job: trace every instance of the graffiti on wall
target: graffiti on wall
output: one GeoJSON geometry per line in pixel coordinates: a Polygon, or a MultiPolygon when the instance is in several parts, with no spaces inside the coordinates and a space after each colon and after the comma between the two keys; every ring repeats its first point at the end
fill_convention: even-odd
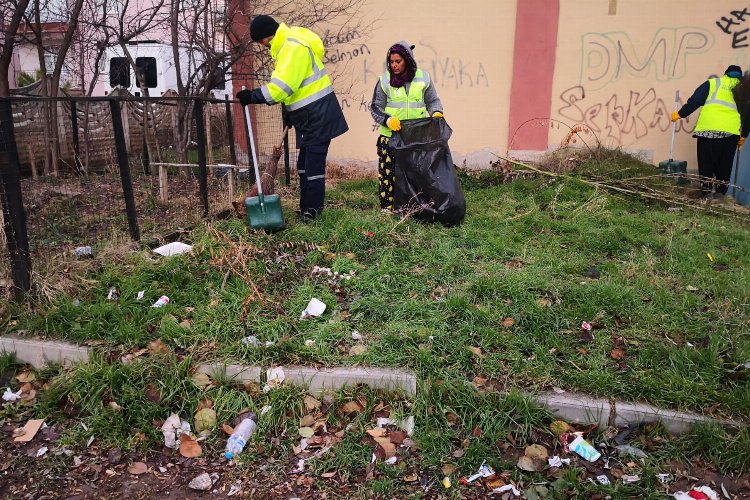
{"type": "Polygon", "coordinates": [[[711,33],[701,28],[691,27],[663,28],[658,30],[646,49],[639,51],[627,32],[587,33],[582,36],[582,51],[580,84],[591,90],[601,89],[609,83],[616,82],[626,75],[638,78],[647,78],[657,81],[667,81],[681,78],[687,74],[688,57],[703,53],[713,47],[714,39],[711,33]]]}
{"type": "Polygon", "coordinates": [[[731,47],[734,49],[745,48],[749,46],[748,39],[748,34],[750,28],[743,26],[747,18],[750,18],[750,12],[747,7],[740,10],[732,10],[729,15],[723,16],[715,23],[723,33],[732,37],[731,47]]]}
{"type": "MultiPolygon", "coordinates": [[[[562,103],[557,111],[559,115],[575,122],[586,124],[598,137],[603,144],[610,146],[626,146],[656,130],[663,132],[671,128],[670,111],[663,100],[657,97],[654,87],[641,91],[632,90],[623,92],[592,96],[587,95],[587,89],[580,84],[564,90],[559,97],[562,103]]],[[[688,118],[677,123],[677,131],[692,132],[694,127],[688,118]]]]}

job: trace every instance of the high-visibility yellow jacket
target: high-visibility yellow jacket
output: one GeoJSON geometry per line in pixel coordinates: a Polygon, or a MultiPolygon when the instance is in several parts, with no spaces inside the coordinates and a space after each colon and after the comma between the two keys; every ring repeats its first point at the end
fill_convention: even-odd
{"type": "MultiPolygon", "coordinates": [[[[408,94],[406,90],[406,85],[402,87],[392,87],[390,84],[390,73],[387,71],[382,74],[380,80],[380,84],[383,91],[386,95],[387,99],[384,111],[388,115],[396,117],[401,120],[424,118],[429,116],[424,98],[425,90],[431,85],[429,74],[421,69],[417,69],[414,77],[408,86],[408,94]]],[[[380,124],[380,134],[387,137],[391,136],[392,132],[388,127],[380,124]]]]}
{"type": "Polygon", "coordinates": [[[727,132],[736,135],[740,135],[741,119],[739,115],[732,91],[740,80],[725,75],[709,80],[709,95],[701,110],[695,129],[696,132],[707,131],[714,131],[727,132]]]}
{"type": "Polygon", "coordinates": [[[289,120],[296,130],[299,146],[322,143],[346,132],[348,128],[340,105],[335,95],[331,80],[322,62],[324,47],[322,40],[314,32],[302,27],[289,27],[281,22],[270,44],[270,53],[276,64],[269,83],[259,88],[267,105],[281,103],[285,106],[289,120]]]}

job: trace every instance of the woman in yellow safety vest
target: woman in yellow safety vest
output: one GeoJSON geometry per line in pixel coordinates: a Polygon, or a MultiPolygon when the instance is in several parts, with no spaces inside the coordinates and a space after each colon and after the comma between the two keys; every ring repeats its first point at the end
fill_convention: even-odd
{"type": "Polygon", "coordinates": [[[740,82],[742,71],[739,66],[731,65],[726,70],[723,76],[710,78],[699,86],[681,109],[672,113],[671,120],[675,121],[688,116],[702,106],[693,134],[697,141],[697,151],[698,169],[701,180],[701,196],[707,200],[722,200],[726,195],[732,171],[733,160],[738,149],[741,149],[749,130],[750,123],[742,124],[733,91],[740,82]],[[716,182],[712,181],[715,176],[716,182]]]}
{"type": "Polygon", "coordinates": [[[412,51],[413,47],[403,40],[388,48],[386,62],[388,70],[384,72],[375,86],[371,107],[371,115],[379,126],[380,132],[377,142],[379,191],[380,208],[386,211],[393,211],[394,197],[393,193],[395,178],[394,163],[388,152],[388,143],[393,132],[401,130],[401,121],[405,120],[431,117],[442,118],[443,114],[442,104],[427,72],[418,68],[412,51]]]}

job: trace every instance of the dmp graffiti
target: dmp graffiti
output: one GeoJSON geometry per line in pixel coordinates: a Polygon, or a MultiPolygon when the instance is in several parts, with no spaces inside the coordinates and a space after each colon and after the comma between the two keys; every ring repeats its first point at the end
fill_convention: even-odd
{"type": "Polygon", "coordinates": [[[750,28],[742,26],[750,15],[747,7],[740,10],[732,10],[728,16],[722,16],[720,20],[716,21],[716,25],[727,35],[732,35],[732,49],[745,48],[750,46],[748,42],[748,34],[750,28]]]}
{"type": "MultiPolygon", "coordinates": [[[[577,123],[583,123],[596,133],[603,144],[617,146],[627,146],[647,135],[651,130],[656,129],[663,132],[671,128],[670,111],[661,98],[657,98],[654,88],[650,88],[644,92],[630,90],[627,98],[613,93],[608,97],[596,97],[587,99],[587,94],[584,86],[578,85],[565,90],[559,97],[564,102],[558,110],[558,114],[577,123]]],[[[694,127],[686,119],[677,123],[677,130],[691,132],[694,127]]]]}
{"type": "Polygon", "coordinates": [[[646,50],[639,52],[628,34],[624,32],[598,33],[587,33],[582,36],[582,66],[580,84],[592,90],[600,89],[612,82],[618,81],[625,73],[640,78],[650,78],[660,82],[685,77],[687,70],[687,60],[688,56],[705,52],[710,49],[714,42],[713,35],[702,28],[682,27],[659,29],[646,50]]]}

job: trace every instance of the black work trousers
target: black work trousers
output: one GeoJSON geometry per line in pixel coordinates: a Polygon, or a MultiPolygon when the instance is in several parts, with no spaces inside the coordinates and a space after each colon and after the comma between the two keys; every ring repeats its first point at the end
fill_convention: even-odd
{"type": "Polygon", "coordinates": [[[325,195],[325,182],[326,160],[328,151],[330,144],[330,140],[320,144],[310,145],[300,148],[298,154],[297,168],[300,181],[300,203],[299,207],[302,215],[311,218],[317,217],[323,210],[325,195]]]}
{"type": "Polygon", "coordinates": [[[713,187],[718,194],[726,194],[732,170],[733,161],[736,153],[739,136],[735,135],[723,138],[711,138],[697,137],[697,155],[699,175],[701,176],[701,191],[703,195],[709,194],[713,187]]]}

